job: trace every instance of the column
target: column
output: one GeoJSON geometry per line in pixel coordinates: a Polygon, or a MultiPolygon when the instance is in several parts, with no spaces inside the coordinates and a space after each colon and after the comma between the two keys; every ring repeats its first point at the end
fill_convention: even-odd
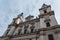
{"type": "Polygon", "coordinates": [[[8,33],[10,29],[8,28],[3,35],[4,36],[6,36],[8,33]]]}
{"type": "Polygon", "coordinates": [[[12,35],[14,33],[15,27],[16,26],[12,26],[8,34],[8,35],[12,35]]]}
{"type": "Polygon", "coordinates": [[[18,35],[18,30],[19,32],[20,27],[17,27],[13,35],[18,35]]]}

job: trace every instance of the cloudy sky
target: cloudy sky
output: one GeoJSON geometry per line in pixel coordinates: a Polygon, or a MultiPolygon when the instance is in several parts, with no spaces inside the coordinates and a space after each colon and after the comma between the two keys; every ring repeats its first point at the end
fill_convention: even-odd
{"type": "Polygon", "coordinates": [[[52,10],[56,11],[55,12],[55,16],[59,24],[60,24],[60,20],[59,22],[60,18],[59,15],[60,17],[60,1],[58,0],[0,0],[0,36],[4,33],[8,26],[8,24],[10,24],[13,18],[14,18],[19,14],[22,12],[24,13],[24,17],[26,17],[26,16],[31,14],[32,15],[37,16],[39,14],[39,10],[38,9],[43,5],[41,4],[45,4],[44,3],[52,6],[52,10]]]}

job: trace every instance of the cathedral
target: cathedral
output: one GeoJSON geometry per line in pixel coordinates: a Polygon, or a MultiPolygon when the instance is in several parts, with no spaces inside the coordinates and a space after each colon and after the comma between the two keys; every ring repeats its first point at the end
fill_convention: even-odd
{"type": "Polygon", "coordinates": [[[38,17],[34,18],[34,16],[32,15],[27,16],[25,19],[25,21],[23,21],[23,13],[19,14],[16,18],[13,18],[13,20],[8,26],[8,27],[2,36],[0,36],[0,40],[60,40],[60,24],[59,26],[56,20],[55,15],[55,14],[53,10],[51,10],[51,5],[49,5],[43,4],[41,8],[39,9],[40,15],[39,13],[38,17]]]}

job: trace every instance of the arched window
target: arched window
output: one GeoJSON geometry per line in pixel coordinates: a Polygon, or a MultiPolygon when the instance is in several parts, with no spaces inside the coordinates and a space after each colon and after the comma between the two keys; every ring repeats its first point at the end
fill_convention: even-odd
{"type": "Polygon", "coordinates": [[[24,29],[24,34],[28,33],[27,32],[27,29],[24,29]]]}
{"type": "Polygon", "coordinates": [[[32,26],[29,28],[31,29],[31,33],[35,32],[34,31],[34,28],[36,27],[32,26]]]}
{"type": "Polygon", "coordinates": [[[44,13],[47,13],[46,9],[45,11],[44,9],[44,13]]]}
{"type": "Polygon", "coordinates": [[[23,29],[19,29],[18,31],[18,35],[20,35],[20,34],[22,30],[23,29]]]}

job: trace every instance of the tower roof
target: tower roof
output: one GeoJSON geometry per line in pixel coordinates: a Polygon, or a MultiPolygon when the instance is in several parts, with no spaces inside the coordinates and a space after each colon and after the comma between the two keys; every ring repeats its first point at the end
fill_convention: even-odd
{"type": "Polygon", "coordinates": [[[44,4],[43,4],[41,8],[38,10],[40,10],[47,7],[52,7],[50,5],[44,4]]]}
{"type": "Polygon", "coordinates": [[[47,7],[49,5],[43,4],[42,7],[47,7]]]}

